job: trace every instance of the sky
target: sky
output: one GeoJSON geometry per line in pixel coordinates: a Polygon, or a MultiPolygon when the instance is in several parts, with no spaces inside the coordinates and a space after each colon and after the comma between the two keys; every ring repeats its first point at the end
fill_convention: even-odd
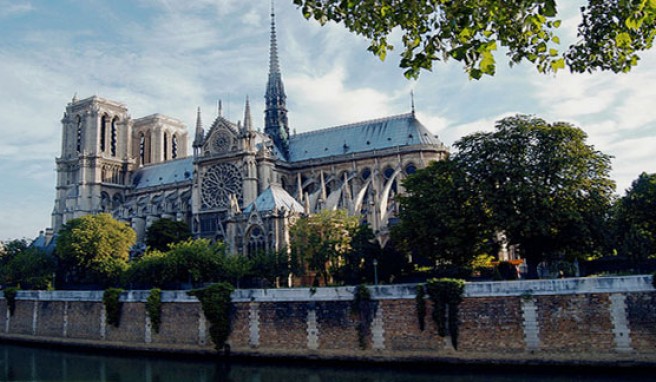
{"type": "MultiPolygon", "coordinates": [[[[158,112],[181,120],[192,130],[200,106],[206,126],[216,117],[218,100],[222,100],[224,115],[234,121],[242,119],[245,99],[249,96],[255,127],[262,127],[269,49],[269,0],[0,0],[0,209],[0,240],[35,237],[50,224],[50,215],[54,206],[56,178],[55,159],[61,152],[61,117],[74,95],[81,99],[94,95],[125,103],[134,119],[158,112]]],[[[641,172],[656,173],[656,127],[656,51],[643,53],[639,66],[627,74],[600,73],[543,75],[528,63],[508,67],[502,52],[497,52],[497,75],[471,81],[457,61],[437,62],[432,72],[424,72],[417,81],[406,80],[398,64],[401,45],[382,62],[367,51],[368,41],[335,24],[321,25],[304,19],[291,0],[276,0],[276,20],[280,63],[288,101],[290,129],[300,132],[410,112],[412,90],[419,120],[449,147],[462,136],[478,131],[492,131],[495,121],[516,114],[531,114],[551,122],[566,121],[582,128],[597,150],[613,156],[611,177],[617,182],[617,194],[621,196],[641,172]]],[[[576,1],[559,1],[562,25],[558,33],[563,48],[576,39],[579,5],[576,1]]]]}

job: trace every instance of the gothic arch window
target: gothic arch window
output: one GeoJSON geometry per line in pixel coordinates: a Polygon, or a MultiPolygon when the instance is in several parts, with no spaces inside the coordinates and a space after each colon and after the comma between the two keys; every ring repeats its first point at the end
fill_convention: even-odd
{"type": "Polygon", "coordinates": [[[80,151],[81,153],[82,145],[82,120],[79,114],[76,118],[77,139],[76,151],[79,153],[80,151]]]}
{"type": "Polygon", "coordinates": [[[361,178],[366,181],[367,180],[370,178],[371,174],[371,169],[369,168],[364,168],[361,173],[361,178]]]}
{"type": "Polygon", "coordinates": [[[103,115],[101,119],[100,140],[100,150],[101,152],[105,152],[107,144],[107,119],[108,119],[107,115],[103,115]]]}
{"type": "Polygon", "coordinates": [[[123,204],[123,198],[121,194],[115,194],[112,198],[112,208],[115,209],[119,207],[123,204]]]}
{"type": "Polygon", "coordinates": [[[163,158],[165,161],[168,160],[168,146],[169,146],[168,142],[169,138],[168,137],[168,133],[164,133],[163,140],[163,158]]]}
{"type": "Polygon", "coordinates": [[[111,155],[115,157],[117,154],[117,140],[118,138],[117,133],[117,129],[118,117],[113,118],[111,124],[111,128],[110,147],[111,155]]]}
{"type": "Polygon", "coordinates": [[[172,159],[176,159],[178,156],[178,140],[177,135],[174,134],[172,137],[172,159]]]}
{"type": "Polygon", "coordinates": [[[259,226],[255,226],[250,229],[248,236],[247,255],[252,258],[258,254],[266,252],[266,237],[263,229],[259,226]]]}
{"type": "Polygon", "coordinates": [[[388,166],[388,168],[387,166],[383,172],[383,173],[385,180],[389,180],[394,174],[395,171],[392,167],[388,166]]]}
{"type": "Polygon", "coordinates": [[[141,132],[139,135],[139,165],[142,166],[145,162],[145,135],[141,132]]]}
{"type": "Polygon", "coordinates": [[[111,204],[111,200],[109,194],[106,192],[102,192],[101,195],[101,199],[100,208],[103,212],[107,212],[110,210],[111,204]]]}

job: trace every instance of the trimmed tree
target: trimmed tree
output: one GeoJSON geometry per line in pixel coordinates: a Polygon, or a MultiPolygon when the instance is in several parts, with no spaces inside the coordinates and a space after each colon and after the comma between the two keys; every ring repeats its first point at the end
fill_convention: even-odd
{"type": "Polygon", "coordinates": [[[71,220],[64,225],[58,235],[56,247],[56,255],[59,259],[61,269],[68,283],[96,284],[102,286],[108,286],[117,284],[122,273],[128,268],[129,251],[136,241],[136,234],[128,224],[114,220],[110,214],[104,213],[96,215],[88,215],[71,220]]]}

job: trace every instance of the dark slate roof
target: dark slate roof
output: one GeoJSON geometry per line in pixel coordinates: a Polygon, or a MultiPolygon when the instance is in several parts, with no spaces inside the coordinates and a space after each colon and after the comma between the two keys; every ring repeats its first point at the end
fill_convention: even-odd
{"type": "Polygon", "coordinates": [[[192,156],[186,158],[171,160],[160,163],[145,166],[138,169],[135,173],[133,179],[133,184],[136,189],[141,189],[149,187],[165,185],[188,181],[191,181],[194,169],[192,156]]]}
{"type": "Polygon", "coordinates": [[[443,146],[439,139],[429,132],[427,128],[418,121],[413,113],[409,113],[380,119],[367,121],[309,132],[293,135],[290,139],[290,162],[295,162],[332,156],[337,156],[403,146],[425,144],[443,146]]]}
{"type": "Polygon", "coordinates": [[[257,197],[255,201],[251,203],[244,209],[243,213],[248,214],[253,210],[254,206],[259,212],[271,211],[278,209],[284,208],[289,211],[299,212],[300,213],[304,211],[304,207],[283,189],[281,186],[272,184],[257,197]]]}

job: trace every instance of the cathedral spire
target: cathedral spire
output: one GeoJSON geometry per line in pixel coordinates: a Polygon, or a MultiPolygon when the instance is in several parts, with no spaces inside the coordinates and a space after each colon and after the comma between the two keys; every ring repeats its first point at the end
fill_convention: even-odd
{"type": "Polygon", "coordinates": [[[286,97],[283,84],[278,57],[274,7],[272,0],[271,5],[271,28],[270,45],[269,72],[265,98],[266,107],[265,112],[265,133],[270,136],[279,152],[287,159],[289,155],[289,131],[286,104],[286,97]]]}

